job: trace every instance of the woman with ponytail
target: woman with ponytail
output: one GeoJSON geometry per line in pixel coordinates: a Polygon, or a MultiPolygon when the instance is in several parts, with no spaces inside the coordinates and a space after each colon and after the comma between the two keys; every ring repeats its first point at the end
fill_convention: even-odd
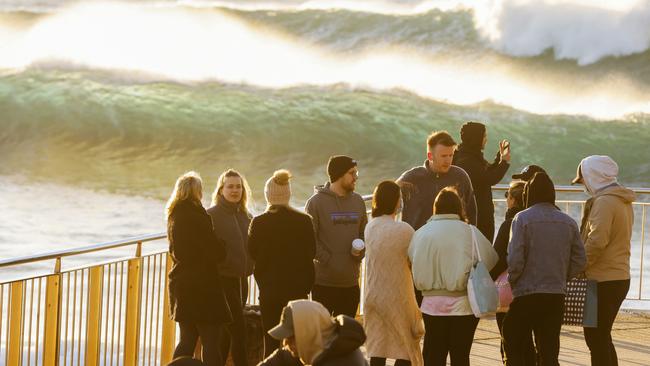
{"type": "Polygon", "coordinates": [[[269,355],[281,344],[266,333],[279,322],[282,310],[290,300],[307,299],[314,283],[314,275],[315,237],[311,217],[291,207],[289,203],[291,197],[290,172],[286,170],[279,170],[274,173],[272,177],[267,180],[264,193],[268,205],[265,212],[252,220],[249,231],[248,246],[251,256],[255,262],[254,275],[260,290],[259,298],[263,325],[265,332],[265,356],[269,355]]]}

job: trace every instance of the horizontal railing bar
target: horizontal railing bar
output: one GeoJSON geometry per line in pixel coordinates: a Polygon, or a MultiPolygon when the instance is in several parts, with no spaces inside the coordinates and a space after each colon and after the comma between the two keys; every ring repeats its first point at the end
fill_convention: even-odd
{"type": "MultiPolygon", "coordinates": [[[[584,189],[582,185],[555,185],[555,192],[570,193],[584,193],[584,189]]],[[[632,187],[626,187],[631,190],[637,194],[650,194],[650,188],[632,187]]],[[[499,184],[492,187],[493,190],[504,191],[508,189],[510,185],[504,184],[499,184]]]]}
{"type": "MultiPolygon", "coordinates": [[[[95,267],[116,264],[126,262],[132,259],[137,258],[136,256],[126,256],[98,262],[89,263],[79,266],[68,268],[60,272],[61,274],[70,273],[81,270],[88,269],[95,267]]],[[[0,284],[8,284],[14,282],[28,280],[33,278],[35,279],[48,277],[54,273],[46,273],[41,275],[36,276],[32,275],[27,275],[24,277],[16,277],[4,278],[0,280],[0,284]]],[[[168,253],[168,249],[163,250],[155,251],[141,256],[142,258],[168,253]]]]}
{"type": "Polygon", "coordinates": [[[20,264],[30,263],[40,261],[49,260],[100,251],[109,249],[113,249],[137,244],[137,243],[157,240],[166,238],[167,234],[165,233],[154,233],[156,234],[151,234],[134,237],[123,240],[114,241],[64,250],[55,251],[29,256],[8,259],[0,261],[0,268],[20,264]]]}

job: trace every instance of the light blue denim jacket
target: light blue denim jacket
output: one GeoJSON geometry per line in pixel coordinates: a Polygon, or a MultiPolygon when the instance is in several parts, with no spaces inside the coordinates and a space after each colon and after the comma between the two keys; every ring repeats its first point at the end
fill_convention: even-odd
{"type": "Polygon", "coordinates": [[[586,256],[577,223],[569,216],[550,203],[538,203],[527,209],[520,212],[514,217],[511,228],[510,241],[508,247],[508,276],[514,297],[538,293],[557,294],[566,294],[566,282],[585,270],[586,256]]]}

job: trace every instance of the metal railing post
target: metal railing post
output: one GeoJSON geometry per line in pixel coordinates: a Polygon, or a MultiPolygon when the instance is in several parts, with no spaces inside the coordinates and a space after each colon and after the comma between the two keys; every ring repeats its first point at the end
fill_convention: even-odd
{"type": "Polygon", "coordinates": [[[96,266],[89,269],[89,278],[88,311],[86,325],[87,323],[85,360],[85,365],[90,366],[95,366],[99,365],[99,357],[101,338],[100,339],[102,304],[103,282],[103,266],[96,266]]]}
{"type": "Polygon", "coordinates": [[[60,328],[59,326],[60,316],[61,290],[61,274],[57,273],[46,277],[46,305],[44,323],[43,360],[43,365],[49,365],[53,366],[58,364],[60,328]]]}
{"type": "Polygon", "coordinates": [[[645,252],[644,254],[645,234],[646,212],[646,208],[645,204],[642,208],[641,234],[641,239],[640,262],[639,285],[639,294],[638,298],[639,300],[643,299],[643,283],[644,273],[643,269],[644,265],[644,260],[645,252]]]}
{"type": "Polygon", "coordinates": [[[139,333],[140,323],[142,272],[141,243],[139,241],[136,253],[138,257],[128,261],[127,284],[126,312],[125,327],[124,356],[124,366],[136,366],[139,354],[139,333]]]}
{"type": "Polygon", "coordinates": [[[11,284],[10,291],[10,300],[9,305],[10,313],[10,318],[8,322],[9,330],[8,334],[7,355],[7,366],[17,366],[21,364],[22,349],[23,315],[24,281],[16,281],[11,284]]]}
{"type": "Polygon", "coordinates": [[[161,353],[161,364],[165,365],[171,361],[172,359],[175,346],[176,324],[171,318],[168,283],[167,275],[168,275],[171,269],[172,263],[171,255],[167,252],[166,257],[165,285],[164,292],[164,304],[162,324],[161,353]]]}

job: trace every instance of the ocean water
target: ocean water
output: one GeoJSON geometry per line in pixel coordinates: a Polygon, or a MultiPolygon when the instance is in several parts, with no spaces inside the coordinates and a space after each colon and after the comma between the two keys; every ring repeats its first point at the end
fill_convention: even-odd
{"type": "Polygon", "coordinates": [[[0,204],[0,259],[164,230],[163,207],[177,176],[190,169],[201,172],[208,197],[221,171],[232,166],[250,179],[256,209],[263,209],[263,183],[278,167],[293,171],[293,204],[301,206],[316,185],[326,181],[325,164],[331,154],[348,154],[359,160],[358,192],[369,193],[379,180],[392,179],[425,159],[425,136],[433,130],[446,129],[458,138],[460,125],[469,119],[486,123],[490,134],[485,156],[493,156],[499,139],[508,138],[513,145],[512,174],[531,162],[546,167],[556,184],[569,184],[579,160],[590,154],[608,154],[620,164],[620,181],[629,186],[650,187],[650,1],[467,1],[401,0],[369,1],[336,0],[288,1],[107,1],[0,0],[0,204]]]}

